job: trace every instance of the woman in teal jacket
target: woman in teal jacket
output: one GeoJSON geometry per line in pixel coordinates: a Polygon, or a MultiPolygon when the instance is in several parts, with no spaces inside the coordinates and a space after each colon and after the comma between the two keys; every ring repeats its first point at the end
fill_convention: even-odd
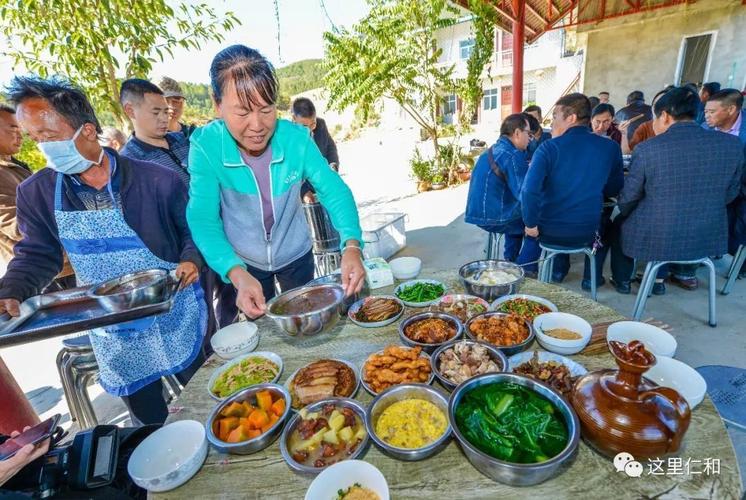
{"type": "Polygon", "coordinates": [[[300,188],[307,179],[316,191],[320,201],[327,209],[342,241],[342,277],[347,295],[360,290],[365,276],[361,255],[361,231],[355,201],[349,188],[328,165],[305,128],[277,117],[278,84],[272,65],[257,51],[241,45],[233,45],[216,54],[210,69],[211,83],[218,119],[193,133],[190,138],[189,168],[191,176],[187,218],[195,242],[211,268],[227,283],[232,283],[237,291],[237,306],[250,317],[257,317],[265,312],[265,301],[274,296],[276,278],[283,291],[304,284],[313,278],[312,242],[301,204],[300,188]]]}

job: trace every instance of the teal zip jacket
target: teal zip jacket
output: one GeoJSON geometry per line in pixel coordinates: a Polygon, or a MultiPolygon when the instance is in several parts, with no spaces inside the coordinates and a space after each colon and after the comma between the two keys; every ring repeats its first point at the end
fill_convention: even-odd
{"type": "Polygon", "coordinates": [[[340,234],[342,244],[349,239],[361,240],[361,230],[355,201],[349,188],[337,173],[330,168],[313,141],[307,128],[279,119],[271,141],[272,157],[270,167],[271,193],[275,221],[268,238],[265,232],[260,192],[252,171],[242,160],[237,144],[221,119],[217,120],[192,133],[188,165],[191,177],[187,218],[193,239],[210,267],[228,283],[227,274],[233,267],[249,265],[267,271],[279,270],[306,254],[312,247],[309,228],[302,208],[300,192],[303,181],[308,180],[314,188],[321,203],[329,212],[333,226],[340,234]]]}

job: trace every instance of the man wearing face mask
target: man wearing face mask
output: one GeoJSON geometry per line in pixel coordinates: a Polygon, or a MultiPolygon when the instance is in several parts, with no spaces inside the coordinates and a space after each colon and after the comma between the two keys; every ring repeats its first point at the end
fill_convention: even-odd
{"type": "Polygon", "coordinates": [[[203,261],[191,238],[185,217],[187,188],[175,172],[152,164],[119,156],[115,151],[98,145],[100,126],[91,106],[83,92],[61,79],[44,80],[37,77],[15,77],[8,87],[8,98],[16,107],[18,120],[47,158],[48,167],[36,173],[19,187],[17,206],[19,230],[25,237],[15,246],[15,255],[0,283],[0,311],[17,317],[20,302],[40,292],[61,269],[64,248],[75,271],[80,286],[102,282],[126,274],[152,268],[173,269],[182,284],[170,313],[91,331],[89,337],[100,368],[100,384],[110,394],[122,397],[134,417],[144,424],[163,422],[168,414],[162,394],[161,376],[175,374],[184,384],[203,362],[201,349],[207,325],[207,307],[202,289],[197,280],[203,261]]]}

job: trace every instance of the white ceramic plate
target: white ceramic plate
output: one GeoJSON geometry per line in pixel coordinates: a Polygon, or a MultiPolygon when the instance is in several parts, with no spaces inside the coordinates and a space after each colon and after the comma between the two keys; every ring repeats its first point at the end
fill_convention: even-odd
{"type": "Polygon", "coordinates": [[[418,279],[405,282],[397,286],[394,291],[394,295],[397,296],[406,306],[415,308],[426,307],[437,302],[446,294],[447,290],[445,284],[437,280],[425,279],[418,279]],[[398,297],[398,294],[403,289],[417,284],[418,283],[429,283],[443,286],[444,294],[435,299],[423,302],[414,302],[406,301],[398,297]]]}
{"type": "MultiPolygon", "coordinates": [[[[363,379],[364,367],[370,357],[374,355],[380,355],[384,353],[384,349],[383,349],[368,356],[364,362],[360,371],[360,380],[362,385],[367,392],[376,397],[379,393],[374,391],[363,379]]],[[[429,364],[431,367],[430,377],[426,383],[427,385],[431,385],[435,378],[435,373],[432,369],[432,363],[430,362],[431,356],[423,350],[420,353],[420,357],[427,359],[429,364]]],[[[404,346],[399,345],[398,347],[412,349],[412,347],[404,346]]],[[[406,383],[421,383],[419,382],[403,382],[406,383]]]]}
{"type": "Polygon", "coordinates": [[[295,370],[287,379],[284,385],[291,395],[291,410],[296,411],[301,408],[292,408],[292,401],[293,391],[291,387],[292,381],[301,369],[317,361],[324,359],[341,362],[348,366],[353,372],[356,378],[356,383],[352,393],[347,396],[330,396],[333,397],[340,397],[353,399],[359,390],[361,383],[361,378],[359,370],[350,362],[345,360],[333,358],[322,358],[295,370]]]}
{"type": "Polygon", "coordinates": [[[694,409],[703,399],[707,390],[707,385],[705,380],[695,369],[684,363],[669,357],[661,356],[656,356],[657,363],[642,375],[661,386],[673,388],[686,399],[691,409],[694,409]]]}
{"type": "MultiPolygon", "coordinates": [[[[488,302],[481,298],[473,295],[465,294],[446,294],[439,299],[436,303],[431,306],[431,311],[435,310],[456,316],[457,315],[452,312],[447,311],[443,308],[455,302],[464,301],[471,303],[475,302],[481,305],[486,309],[482,312],[490,312],[490,306],[488,302]]],[[[482,313],[474,313],[467,316],[466,321],[461,322],[465,324],[472,317],[482,313]]]]}
{"type": "Polygon", "coordinates": [[[674,337],[663,329],[646,323],[633,321],[620,321],[609,326],[607,332],[607,342],[614,340],[622,342],[626,344],[634,340],[638,340],[644,344],[646,348],[656,356],[674,357],[677,347],[677,343],[674,337]]]}
{"type": "MultiPolygon", "coordinates": [[[[278,372],[275,377],[271,380],[266,381],[266,383],[276,383],[279,379],[283,370],[283,362],[281,357],[275,353],[262,351],[258,352],[252,352],[234,359],[220,367],[215,369],[208,382],[207,387],[208,392],[215,400],[222,401],[231,395],[220,397],[211,390],[217,380],[224,372],[245,359],[253,357],[261,357],[270,360],[278,366],[278,372]]],[[[251,386],[246,386],[236,390],[234,393],[246,388],[251,386]]]]}
{"type": "Polygon", "coordinates": [[[556,305],[550,301],[541,297],[531,295],[523,294],[514,294],[501,297],[496,300],[491,304],[490,311],[501,312],[506,312],[499,310],[499,306],[505,302],[515,299],[523,299],[531,301],[536,302],[549,308],[551,312],[558,312],[558,309],[556,305]]]}
{"type": "Polygon", "coordinates": [[[362,460],[346,460],[335,464],[321,472],[311,484],[305,496],[305,500],[336,500],[339,490],[345,490],[357,483],[362,487],[367,488],[376,493],[381,500],[389,500],[389,490],[387,482],[382,473],[374,466],[362,460]]]}
{"type": "MultiPolygon", "coordinates": [[[[587,369],[582,365],[566,357],[551,352],[541,351],[537,351],[538,355],[539,361],[543,363],[552,361],[560,363],[566,366],[573,377],[581,376],[587,374],[587,369]]],[[[512,356],[508,359],[509,367],[509,371],[513,371],[515,367],[529,361],[533,357],[534,351],[530,350],[531,351],[525,351],[512,356]]]]}
{"type": "Polygon", "coordinates": [[[402,316],[404,309],[404,303],[396,297],[392,295],[381,295],[377,296],[371,296],[361,299],[353,304],[348,311],[348,317],[354,324],[364,328],[374,328],[386,326],[398,320],[402,316]],[[400,309],[398,313],[390,318],[379,322],[365,322],[357,321],[354,316],[366,302],[378,298],[394,299],[400,306],[400,309]]]}
{"type": "Polygon", "coordinates": [[[184,484],[199,471],[207,455],[208,447],[205,430],[202,423],[192,420],[182,420],[164,426],[151,434],[137,446],[130,457],[127,467],[128,473],[137,485],[151,492],[161,492],[168,491],[184,484]]]}

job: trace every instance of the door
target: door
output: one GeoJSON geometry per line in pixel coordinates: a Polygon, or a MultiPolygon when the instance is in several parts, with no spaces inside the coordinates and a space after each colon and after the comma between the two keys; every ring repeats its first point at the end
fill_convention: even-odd
{"type": "Polygon", "coordinates": [[[688,83],[700,84],[705,83],[709,69],[711,51],[713,46],[713,33],[709,33],[700,35],[685,37],[682,41],[681,54],[679,63],[677,84],[682,85],[688,83]]]}
{"type": "Polygon", "coordinates": [[[512,91],[512,85],[501,87],[501,119],[504,119],[512,113],[512,100],[513,96],[512,91]]]}

